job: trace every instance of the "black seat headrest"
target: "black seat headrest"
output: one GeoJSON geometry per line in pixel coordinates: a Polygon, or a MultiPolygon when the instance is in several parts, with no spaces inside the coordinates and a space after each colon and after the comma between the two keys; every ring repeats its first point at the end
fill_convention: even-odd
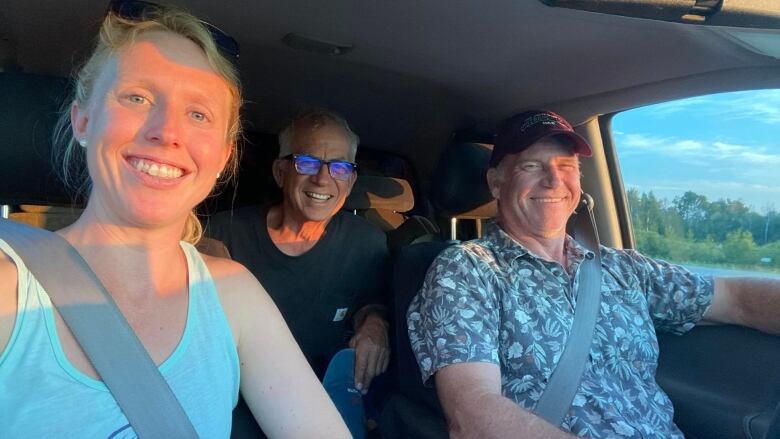
{"type": "Polygon", "coordinates": [[[464,218],[486,218],[495,216],[496,210],[496,203],[490,192],[486,180],[486,173],[492,149],[492,145],[484,143],[470,143],[466,142],[454,144],[445,150],[441,157],[434,173],[433,192],[433,200],[437,207],[445,216],[464,218]]]}
{"type": "Polygon", "coordinates": [[[72,204],[72,199],[56,175],[56,170],[52,161],[52,141],[53,129],[65,101],[69,96],[70,88],[66,79],[54,77],[19,73],[0,72],[0,204],[25,204],[68,205],[72,204]]]}

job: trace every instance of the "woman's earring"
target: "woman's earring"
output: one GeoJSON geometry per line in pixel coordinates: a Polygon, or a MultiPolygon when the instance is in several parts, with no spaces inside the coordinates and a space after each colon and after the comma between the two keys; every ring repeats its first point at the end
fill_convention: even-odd
{"type": "Polygon", "coordinates": [[[87,144],[87,140],[84,138],[83,138],[78,141],[78,142],[81,147],[86,148],[87,144]]]}
{"type": "Polygon", "coordinates": [[[218,179],[220,178],[221,174],[220,172],[217,172],[216,177],[218,179]]]}

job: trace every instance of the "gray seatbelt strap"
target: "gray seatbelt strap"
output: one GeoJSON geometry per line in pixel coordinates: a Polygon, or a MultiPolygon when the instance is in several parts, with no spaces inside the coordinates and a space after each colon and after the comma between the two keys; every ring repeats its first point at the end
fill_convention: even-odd
{"type": "Polygon", "coordinates": [[[579,269],[579,279],[575,312],[571,330],[562,354],[534,411],[538,415],[554,425],[560,426],[571,405],[586,367],[593,338],[601,296],[601,262],[598,236],[592,211],[593,202],[589,195],[583,193],[583,200],[578,212],[573,219],[574,236],[581,245],[591,252],[593,257],[586,257],[579,269]]]}
{"type": "Polygon", "coordinates": [[[47,292],[51,300],[127,418],[138,437],[142,439],[163,438],[198,438],[189,419],[164,378],[100,281],[75,248],[57,234],[0,218],[0,237],[13,247],[30,271],[47,292]]]}

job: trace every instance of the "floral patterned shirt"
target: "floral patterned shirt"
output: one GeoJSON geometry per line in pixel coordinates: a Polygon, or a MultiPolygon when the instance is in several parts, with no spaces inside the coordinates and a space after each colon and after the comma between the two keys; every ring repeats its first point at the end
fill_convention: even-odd
{"type": "MultiPolygon", "coordinates": [[[[565,251],[569,266],[569,274],[560,264],[539,258],[512,239],[494,223],[490,223],[483,238],[447,248],[437,258],[428,271],[422,288],[411,304],[407,314],[410,340],[425,382],[438,370],[451,364],[469,362],[489,362],[500,366],[503,395],[528,410],[534,409],[559,359],[573,321],[579,267],[588,252],[570,237],[566,236],[565,251]]],[[[713,278],[696,275],[682,267],[646,257],[634,251],[601,247],[602,267],[602,298],[588,363],[572,405],[561,426],[577,435],[598,438],[683,438],[673,421],[672,402],[654,380],[659,352],[655,329],[682,334],[691,329],[702,317],[713,297],[713,278]]]]}

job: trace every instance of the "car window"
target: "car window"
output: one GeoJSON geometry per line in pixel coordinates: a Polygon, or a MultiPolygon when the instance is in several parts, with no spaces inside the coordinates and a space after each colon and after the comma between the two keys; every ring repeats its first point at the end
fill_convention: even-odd
{"type": "Polygon", "coordinates": [[[636,248],[648,255],[687,265],[692,270],[708,274],[737,275],[747,272],[760,272],[775,276],[780,274],[780,186],[777,182],[780,163],[780,139],[777,135],[780,124],[780,89],[725,93],[691,98],[639,108],[617,114],[613,119],[613,137],[625,186],[636,248]]]}

